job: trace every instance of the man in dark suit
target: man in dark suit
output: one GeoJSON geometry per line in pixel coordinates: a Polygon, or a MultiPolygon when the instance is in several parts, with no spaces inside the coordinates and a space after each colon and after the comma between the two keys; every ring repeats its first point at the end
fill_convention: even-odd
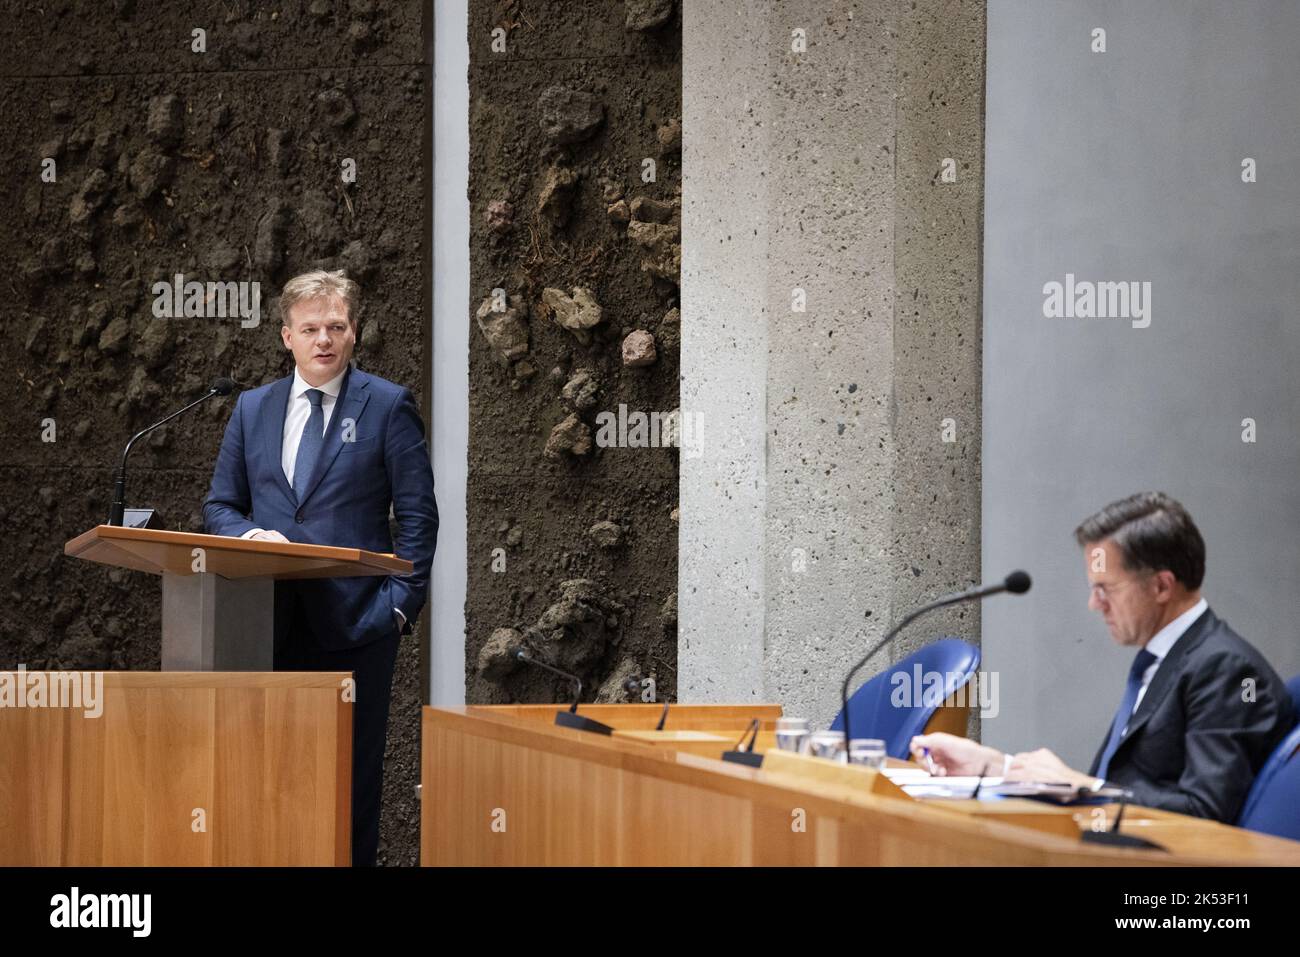
{"type": "Polygon", "coordinates": [[[276,582],[274,669],[353,672],[354,712],[352,806],[352,858],[354,867],[376,863],[383,761],[392,679],[400,635],[408,634],[425,603],[438,526],[432,471],[422,423],[409,389],[351,367],[359,288],[341,272],[312,272],[292,279],[284,288],[279,304],[283,344],[295,357],[294,375],[241,394],[229,419],[204,508],[205,529],[212,534],[361,548],[409,559],[415,567],[409,575],[276,582]],[[390,508],[398,529],[390,534],[390,508]]]}
{"type": "Polygon", "coordinates": [[[1297,721],[1285,685],[1260,653],[1214,614],[1201,594],[1206,549],[1201,534],[1182,505],[1163,493],[1141,493],[1107,506],[1076,528],[1076,541],[1083,548],[1090,588],[1089,607],[1101,613],[1115,643],[1136,650],[1121,701],[1087,774],[1071,769],[1049,749],[1011,755],[950,735],[921,735],[913,739],[914,753],[928,747],[935,762],[948,773],[979,773],[986,765],[1014,780],[1064,782],[1092,791],[1107,783],[1127,788],[1136,804],[1234,823],[1258,770],[1297,721]]]}

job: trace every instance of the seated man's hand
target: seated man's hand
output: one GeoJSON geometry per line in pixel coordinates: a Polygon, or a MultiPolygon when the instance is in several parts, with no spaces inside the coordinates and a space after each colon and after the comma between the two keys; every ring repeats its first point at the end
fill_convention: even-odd
{"type": "Polygon", "coordinates": [[[262,530],[250,536],[250,540],[278,542],[283,542],[287,543],[288,539],[282,534],[275,530],[262,530]]]}
{"type": "Polygon", "coordinates": [[[1096,779],[1086,774],[1071,769],[1051,750],[1043,748],[1034,751],[1015,754],[1007,771],[1006,781],[1030,781],[1044,783],[1063,783],[1078,787],[1091,787],[1096,779]]]}
{"type": "Polygon", "coordinates": [[[938,732],[913,736],[909,746],[913,759],[926,769],[937,775],[979,775],[983,773],[993,776],[1001,775],[1005,756],[998,750],[949,733],[938,732]],[[923,752],[929,748],[929,762],[923,752]]]}

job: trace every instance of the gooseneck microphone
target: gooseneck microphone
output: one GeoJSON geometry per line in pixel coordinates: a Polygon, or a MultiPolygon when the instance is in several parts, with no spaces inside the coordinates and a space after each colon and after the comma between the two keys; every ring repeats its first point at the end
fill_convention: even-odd
{"type": "Polygon", "coordinates": [[[847,674],[842,685],[842,713],[844,717],[846,755],[852,743],[849,708],[850,686],[854,675],[876,654],[910,623],[925,614],[936,609],[968,601],[979,600],[998,593],[1023,594],[1031,588],[1031,578],[1026,572],[1017,570],[1011,573],[1000,583],[975,587],[964,591],[944,596],[917,609],[908,615],[885,635],[847,674]]]}
{"type": "Polygon", "coordinates": [[[612,734],[614,728],[576,713],[582,693],[583,683],[578,676],[562,670],[530,656],[524,648],[517,648],[511,656],[521,662],[541,668],[567,680],[575,686],[574,700],[567,710],[557,711],[555,723],[560,726],[607,735],[612,734]]]}
{"type": "Polygon", "coordinates": [[[583,683],[578,676],[562,670],[547,663],[531,657],[525,649],[517,648],[512,656],[517,660],[541,668],[567,680],[575,686],[574,699],[569,709],[571,713],[576,713],[583,689],[583,683]]]}
{"type": "Polygon", "coordinates": [[[111,526],[123,526],[125,511],[125,483],[127,458],[135,442],[145,435],[200,404],[212,397],[230,395],[236,386],[232,379],[223,377],[215,380],[207,393],[183,408],[135,434],[126,445],[119,465],[114,474],[114,489],[107,524],[111,526]]]}

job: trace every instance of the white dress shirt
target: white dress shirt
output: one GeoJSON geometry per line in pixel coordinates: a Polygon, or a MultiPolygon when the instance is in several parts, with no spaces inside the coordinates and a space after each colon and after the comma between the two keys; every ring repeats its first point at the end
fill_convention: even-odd
{"type": "MultiPolygon", "coordinates": [[[[281,462],[284,473],[292,489],[296,459],[303,431],[310,416],[312,406],[305,393],[313,387],[302,377],[296,366],[284,425],[281,462]]],[[[336,377],[318,388],[324,393],[321,402],[324,418],[322,436],[327,430],[331,415],[341,389],[342,382],[347,368],[336,377]]],[[[265,529],[255,528],[244,533],[241,538],[250,538],[265,529]]]]}
{"type": "Polygon", "coordinates": [[[1191,608],[1170,622],[1154,635],[1144,648],[1158,659],[1148,666],[1144,673],[1134,706],[1134,712],[1138,708],[1156,672],[1167,655],[1177,641],[1188,629],[1209,607],[1206,599],[1202,598],[1191,608]]]}

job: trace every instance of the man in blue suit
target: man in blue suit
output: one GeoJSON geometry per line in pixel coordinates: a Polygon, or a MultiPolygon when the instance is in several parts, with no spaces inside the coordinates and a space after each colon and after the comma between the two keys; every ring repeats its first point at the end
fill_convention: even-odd
{"type": "Polygon", "coordinates": [[[415,567],[409,575],[276,582],[274,669],[354,672],[353,803],[352,861],[355,867],[376,863],[384,750],[393,671],[400,637],[410,632],[425,603],[438,526],[432,471],[422,423],[409,389],[351,367],[359,288],[341,272],[316,271],[296,277],[285,285],[279,304],[283,343],[296,359],[294,375],[240,394],[227,426],[203,511],[207,533],[273,541],[288,541],[361,548],[410,560],[415,567]],[[390,534],[390,508],[397,532],[390,534]]]}

